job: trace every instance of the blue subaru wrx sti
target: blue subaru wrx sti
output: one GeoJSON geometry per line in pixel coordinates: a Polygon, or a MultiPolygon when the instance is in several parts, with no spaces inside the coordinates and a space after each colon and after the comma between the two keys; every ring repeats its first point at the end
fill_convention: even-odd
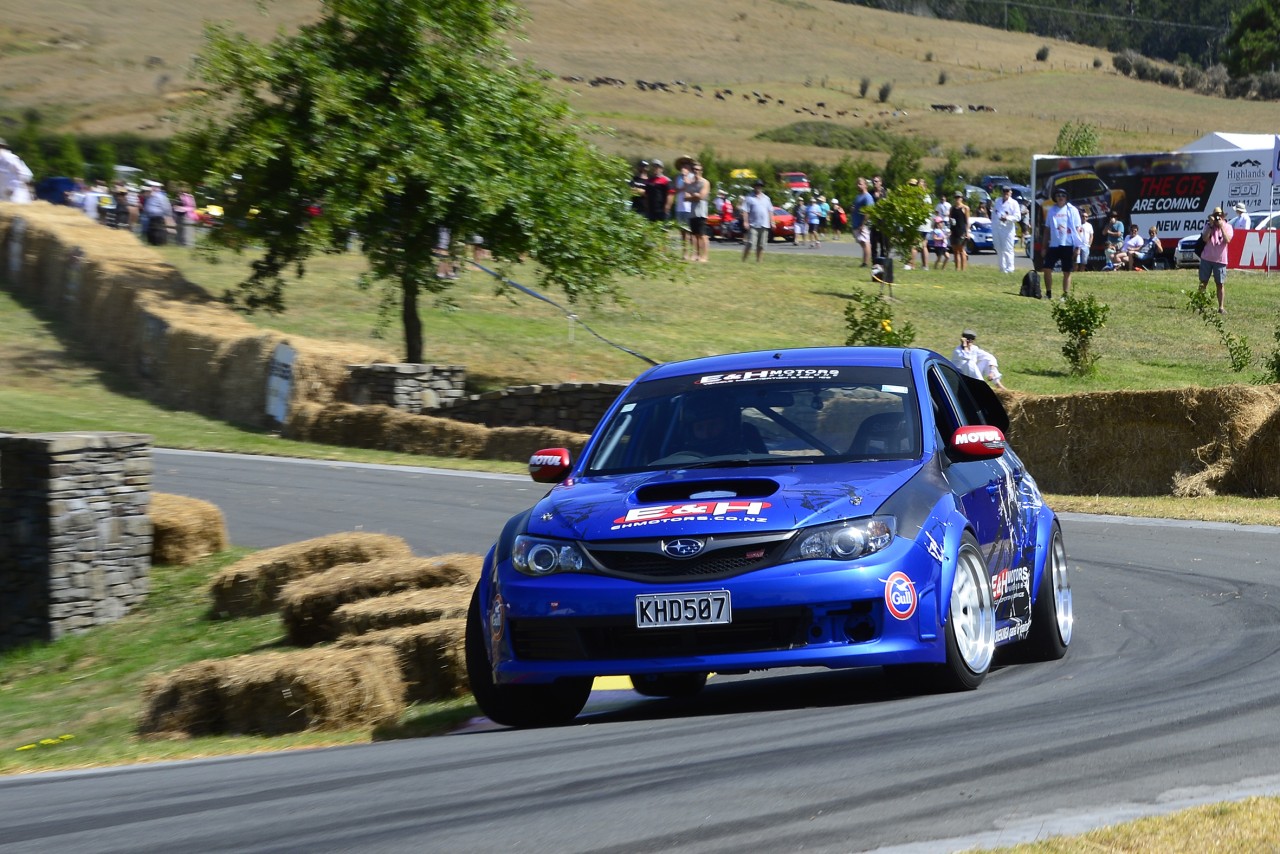
{"type": "Polygon", "coordinates": [[[465,643],[468,674],[478,706],[495,722],[518,727],[567,723],[583,709],[594,676],[629,675],[638,691],[651,696],[686,696],[701,690],[709,674],[795,666],[882,667],[904,686],[921,690],[973,690],[983,681],[998,647],[1019,643],[1029,659],[1061,659],[1072,637],[1073,610],[1060,523],[1007,441],[1008,415],[987,384],[964,377],[941,355],[924,349],[836,347],[742,353],[665,364],[646,371],[613,403],[576,461],[562,448],[540,450],[529,461],[534,480],[555,484],[537,505],[509,521],[488,556],[469,611],[465,643]]]}

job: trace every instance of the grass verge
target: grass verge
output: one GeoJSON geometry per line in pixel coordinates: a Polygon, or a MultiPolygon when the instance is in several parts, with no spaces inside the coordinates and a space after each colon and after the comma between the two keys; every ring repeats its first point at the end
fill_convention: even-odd
{"type": "Polygon", "coordinates": [[[143,741],[133,732],[141,709],[142,687],[148,676],[167,672],[192,661],[233,656],[282,646],[283,632],[277,615],[218,621],[206,620],[208,582],[216,571],[242,557],[247,550],[234,549],[186,568],[152,567],[152,591],[145,605],[120,621],[82,634],[0,653],[0,774],[113,765],[337,745],[436,734],[478,713],[469,698],[412,707],[397,726],[368,730],[298,734],[274,737],[232,736],[143,741]]]}

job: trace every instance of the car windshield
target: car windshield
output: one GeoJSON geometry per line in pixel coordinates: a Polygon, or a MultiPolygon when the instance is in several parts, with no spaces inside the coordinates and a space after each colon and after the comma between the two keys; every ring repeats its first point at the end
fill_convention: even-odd
{"type": "Polygon", "coordinates": [[[697,467],[800,464],[914,458],[920,455],[920,420],[910,372],[906,369],[843,366],[758,370],[712,375],[694,375],[655,380],[636,385],[598,433],[599,438],[583,471],[587,475],[697,467]]]}

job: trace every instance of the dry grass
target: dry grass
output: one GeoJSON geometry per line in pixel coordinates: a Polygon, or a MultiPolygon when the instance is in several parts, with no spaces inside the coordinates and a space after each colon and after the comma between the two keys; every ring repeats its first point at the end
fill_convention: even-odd
{"type": "Polygon", "coordinates": [[[390,629],[341,638],[338,648],[354,650],[387,649],[394,653],[400,676],[406,685],[406,698],[411,701],[428,702],[461,694],[469,689],[466,675],[464,646],[465,619],[448,619],[421,625],[390,629]]]}
{"type": "Polygon", "coordinates": [[[396,721],[405,710],[405,689],[392,649],[373,647],[359,650],[326,649],[264,654],[197,662],[149,681],[144,690],[144,706],[138,729],[142,735],[176,734],[199,735],[218,733],[274,735],[293,732],[371,727],[396,721]]]}
{"type": "Polygon", "coordinates": [[[411,590],[358,601],[340,606],[333,612],[331,620],[334,631],[339,635],[360,635],[383,630],[424,624],[439,621],[465,618],[469,604],[473,582],[439,589],[411,590]]]}
{"type": "Polygon", "coordinates": [[[432,558],[394,558],[343,565],[290,582],[281,590],[278,600],[282,620],[291,644],[308,645],[336,638],[340,633],[331,617],[338,608],[349,603],[403,591],[471,584],[478,578],[483,557],[473,554],[451,554],[432,558]]]}
{"type": "Polygon", "coordinates": [[[181,566],[187,566],[202,558],[225,551],[229,546],[224,517],[220,509],[211,503],[190,497],[160,493],[152,493],[149,512],[153,527],[153,540],[152,559],[154,563],[181,566]]]}
{"type": "MultiPolygon", "coordinates": [[[[898,132],[962,149],[969,142],[979,151],[964,167],[976,174],[1010,163],[1026,164],[1030,152],[1048,150],[1064,121],[1082,118],[1101,127],[1106,150],[1156,151],[1177,148],[1211,130],[1269,132],[1280,124],[1280,105],[1212,99],[1117,76],[1106,50],[959,23],[898,14],[825,0],[729,0],[713,4],[689,4],[676,0],[527,0],[526,40],[513,43],[514,52],[559,76],[615,76],[631,84],[624,88],[563,84],[584,117],[613,129],[600,143],[617,153],[671,156],[709,146],[738,157],[836,162],[845,152],[754,140],[756,133],[797,120],[794,108],[826,102],[833,122],[850,126],[883,123],[898,132]],[[704,97],[638,90],[635,79],[670,82],[678,79],[703,86],[704,97]],[[998,113],[934,114],[927,107],[933,103],[988,104],[998,113]],[[669,34],[678,21],[681,30],[700,34],[688,50],[680,50],[669,34]],[[740,95],[755,89],[788,103],[761,105],[740,95]],[[716,87],[734,88],[736,96],[720,102],[711,96],[716,87]],[[875,101],[882,83],[894,84],[888,104],[875,101]],[[856,96],[860,78],[872,80],[868,99],[856,96]],[[1047,62],[1035,62],[1035,52],[1047,44],[1051,51],[1047,62]],[[1016,143],[992,143],[1014,126],[1016,143]],[[725,56],[752,56],[752,62],[725,62],[725,56]],[[907,116],[879,116],[898,108],[907,116]],[[947,85],[937,84],[945,69],[947,85]]],[[[37,106],[64,128],[87,132],[130,131],[163,136],[174,128],[169,111],[185,101],[194,84],[185,77],[201,41],[201,16],[178,4],[123,0],[108,5],[14,0],[11,23],[0,24],[0,73],[10,111],[37,106]]],[[[215,14],[259,41],[309,18],[319,6],[316,0],[274,0],[261,15],[256,0],[223,0],[215,14]]]]}
{"type": "Polygon", "coordinates": [[[210,584],[211,612],[214,617],[228,617],[270,613],[276,608],[280,591],[287,583],[340,565],[362,563],[379,559],[412,557],[411,549],[402,538],[376,533],[353,532],[335,534],[258,552],[220,571],[210,584]]]}

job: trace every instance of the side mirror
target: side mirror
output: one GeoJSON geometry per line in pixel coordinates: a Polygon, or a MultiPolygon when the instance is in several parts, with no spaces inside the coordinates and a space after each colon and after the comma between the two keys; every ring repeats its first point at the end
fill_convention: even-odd
{"type": "Polygon", "coordinates": [[[531,456],[528,466],[530,476],[535,482],[544,483],[559,483],[567,476],[571,468],[570,450],[563,448],[541,449],[531,456]]]}
{"type": "Polygon", "coordinates": [[[948,448],[957,456],[967,459],[988,459],[1002,456],[1007,446],[1005,436],[999,428],[987,425],[972,425],[958,428],[952,436],[948,448]]]}

